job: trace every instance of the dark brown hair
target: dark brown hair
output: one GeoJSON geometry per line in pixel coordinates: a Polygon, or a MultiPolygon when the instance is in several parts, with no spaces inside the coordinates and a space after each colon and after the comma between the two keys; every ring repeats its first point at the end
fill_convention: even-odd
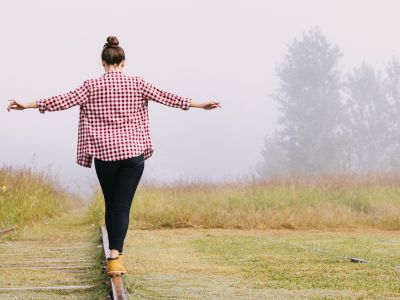
{"type": "Polygon", "coordinates": [[[119,65],[124,59],[125,61],[125,54],[123,49],[119,46],[119,42],[116,36],[108,36],[107,41],[103,47],[102,53],[101,56],[102,60],[106,62],[108,65],[112,65],[116,64],[119,65]]]}

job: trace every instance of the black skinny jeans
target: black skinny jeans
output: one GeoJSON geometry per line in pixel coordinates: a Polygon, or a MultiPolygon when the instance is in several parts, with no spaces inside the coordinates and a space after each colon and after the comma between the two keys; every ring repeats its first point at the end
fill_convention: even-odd
{"type": "Polygon", "coordinates": [[[109,243],[109,249],[115,249],[122,253],[124,241],[128,230],[130,210],[132,201],[136,190],[143,173],[145,163],[144,154],[123,160],[113,161],[104,161],[94,158],[96,173],[101,186],[105,201],[105,222],[108,233],[109,243]]]}

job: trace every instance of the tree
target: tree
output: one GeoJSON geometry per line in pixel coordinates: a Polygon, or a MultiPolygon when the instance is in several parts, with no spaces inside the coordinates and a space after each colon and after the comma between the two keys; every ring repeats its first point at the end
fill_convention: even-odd
{"type": "Polygon", "coordinates": [[[287,167],[286,154],[282,148],[279,142],[279,136],[275,133],[271,136],[266,136],[264,140],[264,146],[262,150],[262,157],[264,158],[262,163],[258,165],[256,170],[259,175],[264,178],[282,176],[287,175],[288,168],[287,167]]]}
{"type": "Polygon", "coordinates": [[[384,87],[387,99],[388,111],[389,124],[388,133],[391,144],[388,150],[389,152],[390,168],[398,170],[400,169],[400,102],[400,63],[397,59],[393,57],[386,65],[386,78],[384,82],[384,87]]]}
{"type": "Polygon", "coordinates": [[[359,172],[369,172],[379,170],[386,170],[390,167],[391,139],[389,132],[391,125],[389,104],[380,73],[375,71],[373,67],[364,63],[359,67],[354,69],[352,74],[348,75],[346,87],[347,95],[346,106],[348,110],[348,126],[350,134],[349,151],[351,158],[353,170],[359,172]]]}
{"type": "Polygon", "coordinates": [[[303,34],[300,40],[296,39],[289,47],[283,62],[278,66],[277,71],[280,82],[280,86],[274,97],[278,103],[281,113],[280,123],[281,127],[275,139],[277,145],[285,155],[284,159],[288,172],[299,174],[309,174],[333,171],[343,164],[341,160],[341,148],[337,146],[341,143],[341,135],[343,131],[343,122],[344,116],[341,101],[341,69],[339,65],[339,60],[342,55],[338,47],[331,45],[316,27],[303,34]]]}

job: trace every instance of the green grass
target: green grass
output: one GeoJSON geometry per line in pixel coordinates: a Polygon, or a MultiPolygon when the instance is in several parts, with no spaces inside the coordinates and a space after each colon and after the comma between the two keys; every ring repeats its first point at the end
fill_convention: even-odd
{"type": "MultiPolygon", "coordinates": [[[[130,228],[124,246],[124,263],[129,272],[123,277],[131,299],[374,299],[400,299],[400,240],[397,233],[400,228],[400,177],[395,174],[376,174],[365,176],[324,176],[312,178],[291,178],[276,180],[218,185],[197,183],[156,186],[147,183],[139,185],[131,210],[130,228]],[[350,261],[352,257],[364,259],[369,263],[354,263],[350,261]]],[[[97,189],[92,206],[91,220],[98,223],[104,223],[104,203],[101,191],[97,189]]]]}
{"type": "Polygon", "coordinates": [[[396,299],[400,297],[400,259],[399,255],[400,239],[396,232],[380,231],[332,231],[252,230],[206,229],[166,229],[164,230],[129,230],[125,244],[124,257],[125,265],[128,271],[124,278],[132,299],[323,299],[396,299]],[[350,263],[350,257],[366,259],[368,263],[350,263]]]}
{"type": "Polygon", "coordinates": [[[18,168],[3,166],[0,170],[0,227],[5,227],[15,225],[31,225],[38,221],[58,216],[63,212],[79,204],[82,200],[65,192],[50,174],[42,171],[34,171],[28,167],[18,168]]]}
{"type": "MultiPolygon", "coordinates": [[[[170,228],[205,228],[256,229],[277,228],[298,229],[373,228],[389,230],[400,230],[400,177],[392,175],[369,176],[338,176],[310,178],[295,178],[256,182],[224,184],[202,184],[194,183],[183,185],[172,185],[156,186],[147,184],[139,184],[131,209],[131,228],[149,229],[170,228]]],[[[102,222],[104,211],[103,197],[99,189],[93,203],[92,215],[94,222],[102,222]]]]}
{"type": "Polygon", "coordinates": [[[230,235],[214,236],[194,241],[194,245],[198,251],[214,263],[234,265],[243,277],[254,282],[256,288],[313,289],[330,289],[351,291],[355,293],[364,293],[368,296],[400,296],[399,283],[399,274],[395,268],[400,265],[398,250],[400,239],[383,239],[378,235],[371,235],[359,236],[352,234],[319,233],[315,234],[304,233],[300,236],[278,237],[253,236],[249,237],[230,235]],[[353,263],[349,261],[351,257],[367,259],[369,263],[353,263]]]}

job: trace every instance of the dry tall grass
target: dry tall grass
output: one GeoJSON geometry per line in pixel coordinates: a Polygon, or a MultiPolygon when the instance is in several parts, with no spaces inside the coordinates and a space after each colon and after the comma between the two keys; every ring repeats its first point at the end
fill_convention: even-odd
{"type": "Polygon", "coordinates": [[[79,203],[80,200],[66,193],[58,184],[51,174],[41,171],[34,171],[29,167],[23,167],[17,168],[9,166],[2,166],[0,169],[0,227],[4,227],[14,225],[19,225],[32,224],[40,220],[59,215],[66,210],[79,203]]]}
{"type": "MultiPolygon", "coordinates": [[[[157,186],[146,184],[140,184],[132,204],[130,228],[173,228],[186,227],[219,228],[257,229],[274,228],[303,229],[346,228],[372,228],[392,230],[400,230],[400,174],[373,174],[368,176],[352,175],[330,175],[315,177],[305,177],[278,179],[265,181],[237,182],[226,184],[207,184],[201,183],[165,185],[157,186]]],[[[93,219],[103,223],[104,206],[101,190],[97,190],[92,205],[92,213],[93,219]]]]}

